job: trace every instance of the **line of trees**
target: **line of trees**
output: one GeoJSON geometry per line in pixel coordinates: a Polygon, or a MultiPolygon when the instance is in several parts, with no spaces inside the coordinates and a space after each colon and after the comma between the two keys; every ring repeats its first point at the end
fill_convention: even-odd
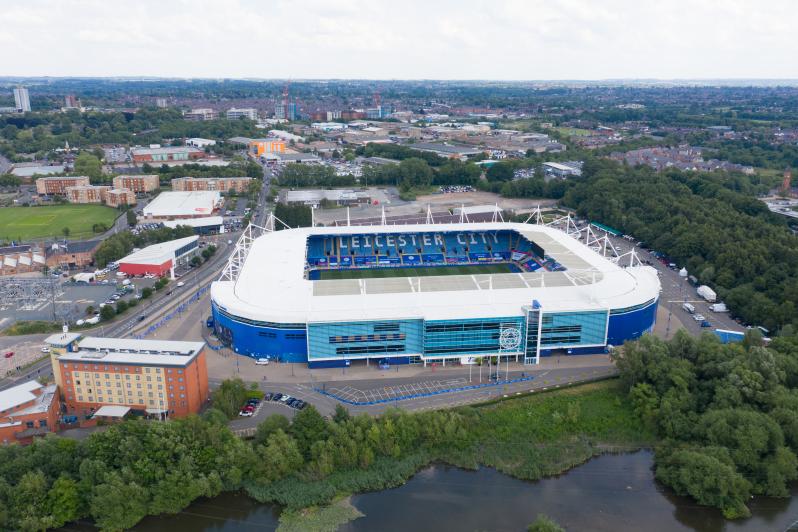
{"type": "Polygon", "coordinates": [[[637,414],[663,441],[655,453],[656,478],[682,495],[690,496],[701,504],[720,508],[728,519],[750,515],[746,505],[752,494],[788,498],[790,483],[798,478],[798,341],[794,334],[777,338],[767,348],[762,345],[761,336],[750,332],[743,343],[722,345],[714,336],[707,334],[698,339],[680,332],[669,342],[650,336],[624,346],[623,352],[616,360],[626,390],[637,414]]]}

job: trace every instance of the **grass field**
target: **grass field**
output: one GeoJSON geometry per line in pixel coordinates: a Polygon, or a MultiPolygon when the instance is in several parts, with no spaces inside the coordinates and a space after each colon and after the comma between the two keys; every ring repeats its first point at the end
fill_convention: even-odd
{"type": "Polygon", "coordinates": [[[69,228],[69,238],[82,238],[94,235],[92,228],[94,224],[103,224],[110,228],[118,214],[115,209],[100,205],[55,205],[38,207],[10,207],[0,208],[0,240],[20,240],[24,241],[42,238],[63,236],[63,228],[69,228]]]}
{"type": "Polygon", "coordinates": [[[591,132],[588,130],[579,128],[563,127],[558,127],[554,129],[567,137],[574,136],[588,136],[591,132]]]}
{"type": "Polygon", "coordinates": [[[485,264],[483,265],[460,265],[427,267],[358,269],[338,270],[320,270],[319,275],[320,280],[360,279],[375,278],[408,277],[488,274],[511,273],[515,271],[509,264],[485,264]]]}

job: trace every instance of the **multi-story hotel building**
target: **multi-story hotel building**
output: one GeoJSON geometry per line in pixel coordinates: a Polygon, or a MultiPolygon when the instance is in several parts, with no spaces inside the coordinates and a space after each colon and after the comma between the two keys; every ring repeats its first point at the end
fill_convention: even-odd
{"type": "Polygon", "coordinates": [[[159,188],[159,176],[156,174],[149,174],[145,175],[120,175],[113,178],[113,185],[115,189],[128,189],[136,193],[144,193],[151,192],[159,188]]]}
{"type": "Polygon", "coordinates": [[[208,397],[208,377],[203,342],[166,341],[89,337],[82,338],[74,333],[53,334],[46,342],[52,346],[51,362],[61,389],[67,413],[84,417],[90,416],[104,406],[119,406],[148,415],[163,417],[180,417],[199,412],[208,397]]]}

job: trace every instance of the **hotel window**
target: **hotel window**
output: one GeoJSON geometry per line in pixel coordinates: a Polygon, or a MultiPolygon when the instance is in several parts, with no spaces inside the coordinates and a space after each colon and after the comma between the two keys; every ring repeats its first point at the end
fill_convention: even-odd
{"type": "Polygon", "coordinates": [[[153,396],[153,392],[148,392],[148,397],[152,398],[153,396]]]}
{"type": "Polygon", "coordinates": [[[145,367],[144,369],[145,373],[150,373],[150,369],[149,367],[145,367]]]}
{"type": "Polygon", "coordinates": [[[140,379],[140,375],[136,375],[136,380],[139,381],[140,379]]]}
{"type": "Polygon", "coordinates": [[[78,401],[82,402],[83,400],[83,396],[81,395],[82,396],[78,396],[78,401]]]}
{"type": "Polygon", "coordinates": [[[120,374],[116,374],[115,377],[117,380],[121,379],[121,375],[120,374]]]}
{"type": "Polygon", "coordinates": [[[137,383],[136,386],[139,389],[141,389],[142,386],[141,383],[137,383]]]}
{"type": "Polygon", "coordinates": [[[183,370],[182,369],[178,369],[177,372],[178,374],[182,374],[183,372],[183,370]]]}
{"type": "Polygon", "coordinates": [[[130,380],[130,375],[128,374],[126,375],[125,376],[126,380],[130,380]]]}
{"type": "Polygon", "coordinates": [[[181,398],[185,398],[185,394],[182,394],[181,392],[180,397],[181,398]]]}
{"type": "Polygon", "coordinates": [[[153,380],[151,378],[151,377],[152,376],[147,376],[146,380],[149,381],[153,380]]]}
{"type": "Polygon", "coordinates": [[[181,377],[182,378],[178,378],[178,382],[183,382],[183,378],[181,377]]]}

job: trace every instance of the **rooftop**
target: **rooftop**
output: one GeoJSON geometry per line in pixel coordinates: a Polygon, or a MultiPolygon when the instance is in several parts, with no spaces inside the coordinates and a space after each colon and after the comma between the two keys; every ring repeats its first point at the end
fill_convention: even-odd
{"type": "Polygon", "coordinates": [[[165,146],[167,147],[151,148],[136,147],[131,149],[131,153],[135,155],[153,155],[158,154],[181,153],[204,153],[203,151],[197,148],[189,146],[165,146]]]}
{"type": "Polygon", "coordinates": [[[303,228],[273,232],[257,238],[252,245],[237,281],[218,281],[212,284],[212,300],[231,314],[254,320],[293,323],[423,318],[430,320],[493,316],[516,316],[536,298],[547,311],[623,308],[641,304],[658,297],[660,284],[654,269],[646,266],[623,268],[610,261],[563,232],[547,226],[513,223],[489,222],[485,223],[303,228]],[[490,231],[514,230],[539,245],[568,271],[540,271],[521,273],[382,278],[313,281],[305,278],[307,236],[313,235],[340,235],[381,233],[490,231]]]}
{"type": "Polygon", "coordinates": [[[79,339],[82,335],[78,333],[60,332],[62,333],[56,333],[49,336],[44,340],[46,344],[57,347],[65,347],[75,341],[79,339]]]}
{"type": "Polygon", "coordinates": [[[118,261],[121,264],[125,263],[130,264],[162,264],[168,260],[175,258],[175,252],[181,248],[189,244],[198,240],[198,236],[191,236],[183,238],[151,245],[138,251],[132,253],[118,261]]]}
{"type": "Polygon", "coordinates": [[[219,216],[208,217],[185,219],[168,221],[164,221],[163,225],[167,227],[174,228],[178,226],[202,227],[213,226],[221,226],[224,222],[223,217],[219,216]]]}
{"type": "Polygon", "coordinates": [[[142,210],[145,216],[168,218],[171,216],[189,216],[210,215],[217,206],[220,201],[221,197],[218,191],[169,191],[161,193],[142,210]]]}
{"type": "Polygon", "coordinates": [[[9,388],[0,392],[0,412],[2,412],[17,407],[22,404],[35,400],[37,396],[34,391],[42,389],[43,385],[34,380],[32,380],[9,388]]]}
{"type": "Polygon", "coordinates": [[[78,343],[79,352],[61,354],[58,361],[69,362],[79,362],[89,364],[121,364],[167,366],[186,366],[198,355],[205,345],[201,342],[126,339],[94,337],[86,337],[78,343]]]}

